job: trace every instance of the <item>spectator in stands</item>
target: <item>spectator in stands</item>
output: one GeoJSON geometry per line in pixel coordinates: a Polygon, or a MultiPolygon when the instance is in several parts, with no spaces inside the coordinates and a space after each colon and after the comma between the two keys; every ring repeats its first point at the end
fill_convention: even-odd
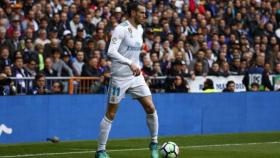
{"type": "MultiPolygon", "coordinates": [[[[6,33],[8,38],[12,39],[14,35],[13,35],[16,29],[18,34],[19,33],[21,32],[20,20],[20,16],[18,15],[14,15],[11,20],[10,26],[7,28],[7,33],[6,33]]],[[[21,34],[17,35],[20,36],[20,35],[21,34]]],[[[13,51],[12,49],[11,51],[13,51]]]]}
{"type": "Polygon", "coordinates": [[[212,80],[208,78],[209,79],[206,79],[203,85],[203,89],[202,89],[204,93],[214,93],[218,91],[216,89],[215,91],[213,80],[212,80]]]}
{"type": "Polygon", "coordinates": [[[208,49],[207,48],[205,57],[208,64],[209,69],[215,61],[216,60],[214,55],[211,49],[208,49]]]}
{"type": "Polygon", "coordinates": [[[77,33],[78,28],[83,28],[84,27],[82,23],[80,21],[80,16],[77,12],[76,14],[74,14],[73,18],[70,22],[70,26],[72,34],[74,37],[78,34],[77,33]]]}
{"type": "Polygon", "coordinates": [[[235,82],[231,80],[226,83],[226,88],[222,90],[224,91],[221,92],[235,92],[235,82]]]}
{"type": "Polygon", "coordinates": [[[185,72],[185,68],[184,67],[186,63],[184,62],[186,61],[180,60],[175,60],[172,64],[171,70],[170,71],[172,72],[168,72],[170,73],[168,74],[172,76],[181,75],[185,77],[190,77],[190,74],[185,72]]]}
{"type": "Polygon", "coordinates": [[[267,75],[271,75],[273,72],[272,68],[270,64],[271,63],[265,63],[264,66],[264,70],[269,74],[267,75]]]}
{"type": "Polygon", "coordinates": [[[147,55],[145,55],[142,60],[143,64],[141,71],[142,71],[144,77],[147,77],[152,76],[156,73],[155,72],[152,67],[152,63],[150,57],[147,55]]]}
{"type": "Polygon", "coordinates": [[[188,85],[186,81],[183,76],[179,75],[176,75],[173,81],[170,85],[168,85],[165,91],[165,92],[174,93],[187,93],[189,90],[188,85]]]}
{"type": "Polygon", "coordinates": [[[93,18],[91,14],[92,13],[87,13],[85,19],[84,23],[83,24],[85,29],[86,35],[86,36],[91,37],[93,33],[93,31],[94,33],[96,28],[95,26],[92,22],[92,18],[93,18]]]}
{"type": "Polygon", "coordinates": [[[27,71],[30,75],[31,77],[35,77],[38,71],[37,68],[37,64],[35,60],[31,58],[31,60],[30,58],[28,63],[27,63],[25,67],[27,71]]]}
{"type": "Polygon", "coordinates": [[[53,53],[53,66],[52,64],[53,69],[57,71],[57,75],[59,76],[63,76],[63,70],[67,72],[67,76],[73,76],[73,74],[72,70],[61,58],[61,53],[59,49],[54,49],[52,53],[53,53]]]}
{"type": "Polygon", "coordinates": [[[22,78],[29,77],[31,76],[23,65],[23,58],[18,57],[18,58],[15,59],[15,61],[14,65],[12,69],[12,75],[13,77],[17,77],[16,83],[17,91],[18,94],[24,94],[28,93],[29,89],[30,91],[31,86],[31,82],[27,80],[27,81],[22,78]]]}
{"type": "Polygon", "coordinates": [[[12,62],[10,56],[9,48],[7,47],[2,47],[0,50],[0,71],[2,71],[5,66],[12,65],[12,62]]]}
{"type": "Polygon", "coordinates": [[[94,57],[92,57],[89,61],[88,63],[83,65],[82,68],[81,76],[94,77],[100,77],[102,74],[100,69],[99,68],[98,63],[98,59],[94,57]]]}
{"type": "MultiPolygon", "coordinates": [[[[164,80],[159,79],[147,78],[146,77],[146,81],[150,88],[152,92],[156,93],[161,92],[163,91],[162,87],[164,87],[164,80]]],[[[160,66],[160,62],[159,61],[157,62],[153,62],[153,70],[154,72],[153,77],[159,77],[163,76],[163,74],[160,66]]]]}
{"type": "Polygon", "coordinates": [[[58,29],[58,37],[62,37],[65,30],[70,30],[70,26],[68,17],[67,12],[61,12],[60,15],[60,22],[58,26],[57,25],[58,29]]]}
{"type": "Polygon", "coordinates": [[[260,85],[258,83],[254,82],[250,85],[250,91],[254,91],[255,92],[260,90],[260,85]]]}
{"type": "Polygon", "coordinates": [[[228,62],[225,61],[221,63],[220,70],[221,76],[228,77],[228,76],[233,74],[230,72],[230,68],[228,62]]]}
{"type": "Polygon", "coordinates": [[[153,65],[153,69],[155,73],[154,72],[154,76],[163,76],[162,70],[161,69],[160,62],[158,61],[156,62],[154,62],[153,65]]]}
{"type": "Polygon", "coordinates": [[[63,94],[63,91],[64,87],[63,83],[58,81],[54,81],[52,85],[51,92],[53,94],[63,94]]]}
{"type": "Polygon", "coordinates": [[[232,61],[231,65],[230,66],[230,73],[233,75],[237,75],[241,74],[241,69],[240,71],[241,67],[240,69],[241,65],[241,61],[240,58],[234,58],[232,61]]]}
{"type": "Polygon", "coordinates": [[[3,73],[8,77],[12,77],[12,69],[11,65],[8,65],[4,66],[4,67],[1,73],[3,73]]]}
{"type": "Polygon", "coordinates": [[[8,78],[6,74],[0,73],[0,96],[15,95],[16,95],[16,89],[12,80],[8,78]]]}
{"type": "Polygon", "coordinates": [[[32,9],[28,11],[28,15],[27,15],[25,20],[22,21],[21,25],[23,30],[26,30],[28,26],[28,23],[32,23],[34,31],[38,31],[39,30],[39,26],[35,19],[35,14],[33,10],[32,9]]]}
{"type": "Polygon", "coordinates": [[[78,51],[75,59],[72,65],[74,74],[76,76],[81,76],[82,70],[83,65],[85,64],[84,61],[84,53],[83,51],[79,51],[79,53],[78,51]]]}
{"type": "Polygon", "coordinates": [[[264,53],[260,53],[256,56],[256,60],[255,65],[254,65],[249,69],[248,70],[245,75],[243,79],[243,83],[248,91],[249,89],[249,85],[250,85],[254,82],[258,83],[260,86],[262,90],[269,89],[269,90],[273,90],[273,86],[272,86],[270,81],[269,79],[268,72],[266,72],[264,68],[265,59],[265,55],[264,53]]]}
{"type": "Polygon", "coordinates": [[[35,76],[35,80],[31,91],[30,93],[34,95],[42,95],[49,94],[50,92],[46,87],[46,82],[45,75],[41,73],[40,73],[35,76]]]}
{"type": "Polygon", "coordinates": [[[203,63],[200,61],[198,61],[194,64],[193,73],[195,76],[206,76],[206,72],[203,71],[203,63]]]}
{"type": "Polygon", "coordinates": [[[65,39],[65,43],[66,42],[64,46],[63,47],[63,53],[67,53],[68,54],[72,57],[75,57],[76,56],[74,47],[75,45],[74,44],[74,40],[71,38],[67,39],[65,39]]]}
{"type": "Polygon", "coordinates": [[[34,51],[34,47],[32,41],[32,39],[27,38],[24,42],[25,46],[23,50],[23,56],[24,62],[25,64],[29,62],[32,58],[33,61],[34,59],[37,64],[39,61],[38,53],[34,51]]]}
{"type": "Polygon", "coordinates": [[[212,76],[221,76],[220,67],[218,63],[217,62],[213,62],[215,63],[212,63],[212,66],[209,71],[207,75],[212,76]]]}
{"type": "MultiPolygon", "coordinates": [[[[73,64],[74,57],[70,56],[71,55],[66,52],[65,51],[62,55],[62,61],[64,61],[64,62],[68,67],[72,68],[71,70],[73,71],[72,64],[73,64]]],[[[63,69],[62,74],[62,76],[68,76],[68,74],[67,70],[63,69]]]]}
{"type": "Polygon", "coordinates": [[[74,37],[75,41],[80,40],[78,41],[82,41],[86,40],[86,36],[85,29],[82,27],[78,27],[77,30],[77,35],[74,37]]]}
{"type": "Polygon", "coordinates": [[[44,54],[44,47],[43,46],[39,44],[40,45],[35,45],[35,50],[38,54],[38,67],[39,71],[42,71],[44,68],[44,61],[46,57],[45,58],[43,52],[44,54]]]}
{"type": "Polygon", "coordinates": [[[280,75],[280,63],[276,63],[275,66],[273,74],[278,75],[280,75]]]}
{"type": "Polygon", "coordinates": [[[202,67],[202,71],[199,70],[197,74],[197,75],[201,75],[205,74],[204,75],[208,73],[209,69],[209,65],[205,58],[205,52],[201,49],[202,50],[198,50],[198,53],[197,51],[195,59],[192,60],[190,64],[191,71],[192,70],[196,69],[194,68],[196,67],[201,64],[203,65],[201,65],[202,67]]]}
{"type": "Polygon", "coordinates": [[[99,66],[101,73],[106,73],[106,72],[110,73],[110,68],[108,64],[107,63],[107,59],[105,58],[101,58],[99,62],[99,66]]]}
{"type": "Polygon", "coordinates": [[[49,43],[50,43],[50,41],[47,37],[47,31],[42,29],[40,29],[39,32],[38,38],[35,39],[35,45],[39,44],[43,46],[44,46],[49,43]]]}
{"type": "Polygon", "coordinates": [[[50,40],[59,38],[58,34],[59,36],[58,31],[59,31],[57,27],[56,26],[52,28],[49,30],[49,38],[50,40]]]}
{"type": "Polygon", "coordinates": [[[12,34],[11,38],[10,38],[6,40],[4,45],[5,45],[9,48],[9,52],[10,52],[12,57],[13,57],[15,52],[21,49],[20,41],[19,39],[20,35],[20,31],[19,29],[15,29],[13,30],[11,36],[12,34]]]}
{"type": "MultiPolygon", "coordinates": [[[[83,41],[81,40],[76,40],[74,45],[74,49],[75,53],[73,54],[77,55],[77,52],[82,51],[83,51],[83,41]]],[[[73,58],[72,56],[71,58],[73,58]]]]}
{"type": "Polygon", "coordinates": [[[54,69],[53,68],[53,62],[52,58],[48,57],[45,59],[45,63],[44,66],[45,66],[43,70],[43,74],[44,72],[45,76],[52,77],[57,77],[58,75],[57,71],[54,69]]]}
{"type": "Polygon", "coordinates": [[[52,55],[52,51],[55,49],[59,49],[62,53],[62,50],[60,46],[60,42],[59,39],[55,38],[53,38],[49,41],[51,42],[47,44],[44,46],[44,52],[43,50],[44,57],[51,57],[52,55]]]}

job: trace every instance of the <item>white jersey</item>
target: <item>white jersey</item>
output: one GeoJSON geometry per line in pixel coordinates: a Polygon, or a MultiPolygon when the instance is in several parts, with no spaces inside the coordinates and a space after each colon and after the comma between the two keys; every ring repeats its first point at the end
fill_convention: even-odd
{"type": "Polygon", "coordinates": [[[139,58],[143,42],[142,36],[143,34],[143,29],[141,25],[140,25],[136,28],[130,24],[131,23],[127,20],[117,26],[113,32],[110,44],[108,50],[108,55],[111,59],[112,63],[112,66],[111,71],[112,77],[133,77],[133,73],[130,68],[129,65],[132,63],[137,64],[140,68],[140,62],[139,58]]]}

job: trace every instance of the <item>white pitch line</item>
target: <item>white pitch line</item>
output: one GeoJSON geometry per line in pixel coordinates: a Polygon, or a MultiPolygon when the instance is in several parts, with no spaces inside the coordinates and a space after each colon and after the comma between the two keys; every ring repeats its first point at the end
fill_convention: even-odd
{"type": "MultiPolygon", "coordinates": [[[[76,151],[70,152],[52,153],[44,153],[32,154],[14,155],[0,156],[0,158],[10,158],[25,157],[29,157],[46,156],[61,155],[78,154],[95,153],[95,151],[89,149],[88,151],[76,151]]],[[[227,144],[221,144],[203,145],[185,146],[180,146],[180,148],[185,148],[183,149],[192,148],[200,148],[215,147],[219,147],[236,146],[256,145],[269,144],[280,144],[280,142],[257,142],[255,143],[245,143],[227,144]]],[[[108,150],[108,152],[114,152],[131,151],[137,151],[148,150],[148,148],[136,148],[134,149],[120,149],[108,150]]],[[[79,149],[82,150],[87,150],[85,149],[79,149]]],[[[78,150],[78,147],[77,149],[74,150],[78,150]]]]}

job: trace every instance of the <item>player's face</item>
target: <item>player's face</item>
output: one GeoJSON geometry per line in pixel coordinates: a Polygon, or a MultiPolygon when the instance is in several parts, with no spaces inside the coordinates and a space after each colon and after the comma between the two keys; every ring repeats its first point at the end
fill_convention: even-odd
{"type": "Polygon", "coordinates": [[[139,5],[137,10],[135,18],[135,22],[138,24],[144,24],[146,21],[146,15],[145,14],[146,10],[144,6],[139,5]]]}

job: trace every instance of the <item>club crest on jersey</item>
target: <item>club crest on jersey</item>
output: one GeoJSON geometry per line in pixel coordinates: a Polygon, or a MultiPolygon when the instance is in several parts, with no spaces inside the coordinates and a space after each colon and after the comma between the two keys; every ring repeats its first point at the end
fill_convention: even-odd
{"type": "Polygon", "coordinates": [[[115,38],[114,36],[111,41],[112,41],[113,44],[116,44],[117,40],[116,36],[115,38]]]}
{"type": "Polygon", "coordinates": [[[116,96],[111,96],[111,102],[116,102],[117,99],[116,96]]]}
{"type": "Polygon", "coordinates": [[[130,37],[132,38],[133,37],[132,34],[132,29],[130,28],[128,28],[129,34],[130,32],[130,37]]]}

